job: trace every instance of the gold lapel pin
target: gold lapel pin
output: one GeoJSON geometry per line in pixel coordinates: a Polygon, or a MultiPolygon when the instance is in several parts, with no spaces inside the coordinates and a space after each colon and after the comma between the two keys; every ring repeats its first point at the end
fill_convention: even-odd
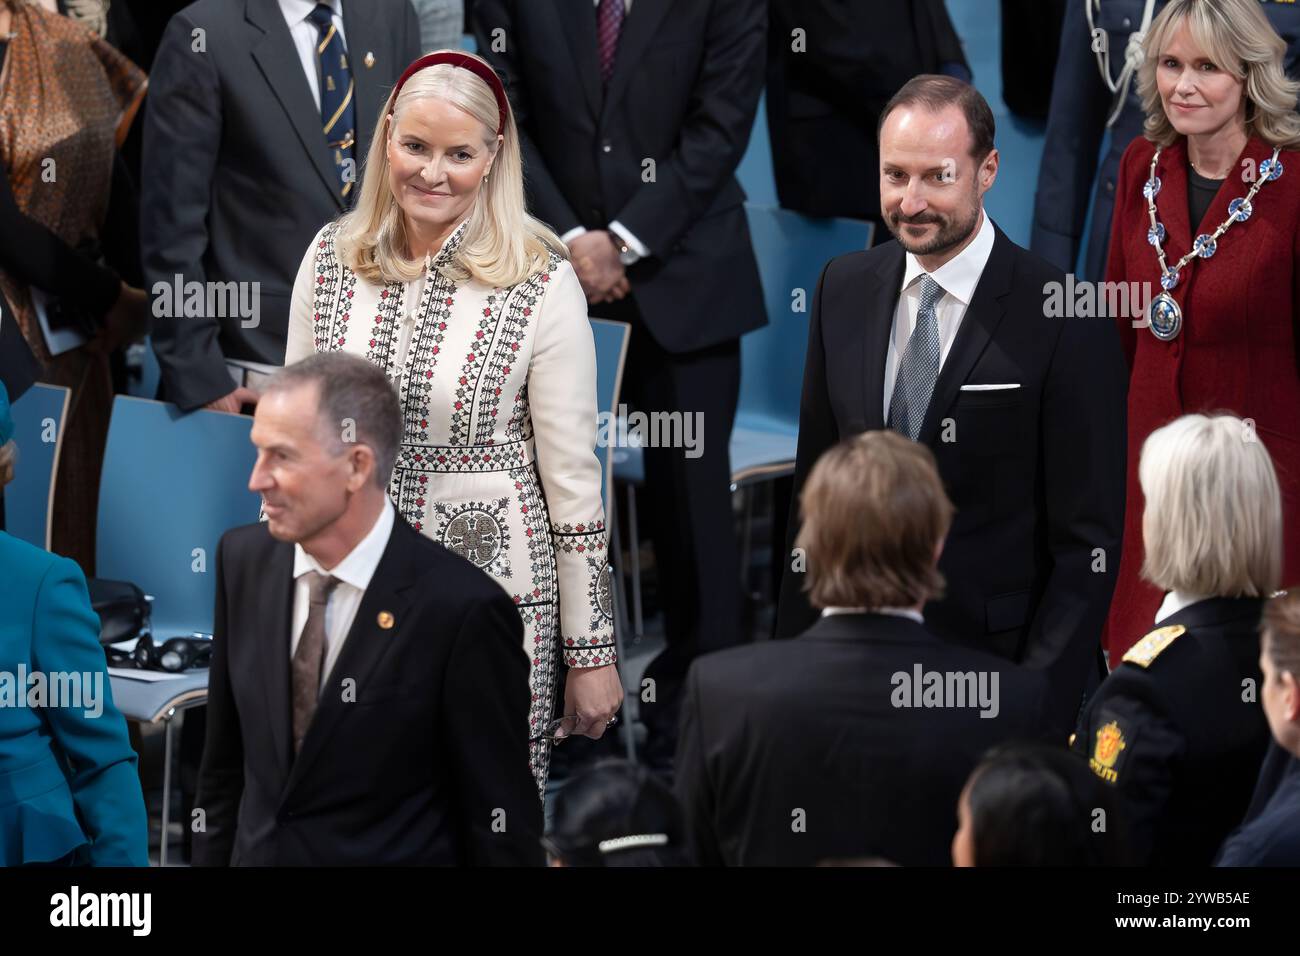
{"type": "Polygon", "coordinates": [[[393,628],[395,621],[393,614],[388,611],[380,611],[377,617],[377,621],[379,628],[387,630],[393,628]]]}
{"type": "Polygon", "coordinates": [[[363,58],[364,65],[368,68],[372,68],[375,62],[375,57],[373,52],[368,51],[363,58]]]}

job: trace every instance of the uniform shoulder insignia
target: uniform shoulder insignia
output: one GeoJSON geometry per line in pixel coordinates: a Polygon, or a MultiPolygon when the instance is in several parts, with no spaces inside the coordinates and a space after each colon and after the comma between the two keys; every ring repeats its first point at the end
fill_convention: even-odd
{"type": "Polygon", "coordinates": [[[1172,625],[1155,629],[1146,635],[1125,653],[1122,660],[1146,668],[1179,637],[1187,631],[1183,625],[1172,625]]]}

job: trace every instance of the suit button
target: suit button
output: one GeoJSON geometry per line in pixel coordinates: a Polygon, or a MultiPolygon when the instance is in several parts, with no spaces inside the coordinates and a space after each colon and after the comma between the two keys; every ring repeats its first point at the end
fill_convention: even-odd
{"type": "Polygon", "coordinates": [[[607,139],[602,142],[601,147],[604,153],[610,153],[612,149],[612,145],[610,140],[607,139]]]}
{"type": "Polygon", "coordinates": [[[1125,17],[1122,22],[1123,29],[1129,29],[1131,26],[1131,18],[1125,17]]]}
{"type": "Polygon", "coordinates": [[[1106,181],[1106,188],[1107,192],[1113,194],[1115,186],[1113,181],[1106,181]]]}

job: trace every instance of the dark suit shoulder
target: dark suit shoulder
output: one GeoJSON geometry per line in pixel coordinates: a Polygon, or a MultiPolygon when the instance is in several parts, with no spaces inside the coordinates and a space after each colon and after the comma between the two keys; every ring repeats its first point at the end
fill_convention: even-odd
{"type": "MultiPolygon", "coordinates": [[[[1101,684],[1088,707],[1091,714],[1115,701],[1128,700],[1140,705],[1148,716],[1155,715],[1183,724],[1190,721],[1208,727],[1254,717],[1241,709],[1242,679],[1248,677],[1256,680],[1257,639],[1254,621],[1249,615],[1202,623],[1177,623],[1178,614],[1172,616],[1137,643],[1101,684]]],[[[1202,609],[1189,609],[1189,614],[1201,613],[1202,609]]]]}
{"type": "Polygon", "coordinates": [[[1034,288],[1035,292],[1040,292],[1044,284],[1050,282],[1064,283],[1066,273],[1054,264],[1037,254],[1016,244],[1007,237],[1006,241],[1011,248],[1017,280],[1034,288]]]}
{"type": "Polygon", "coordinates": [[[824,296],[834,294],[840,286],[854,283],[877,267],[873,263],[881,261],[871,258],[876,249],[844,253],[830,259],[823,268],[819,281],[819,288],[824,296]]]}
{"type": "Polygon", "coordinates": [[[260,521],[251,524],[239,526],[226,531],[221,537],[219,548],[226,553],[236,553],[243,555],[250,553],[262,553],[271,551],[278,545],[288,543],[279,541],[272,536],[267,522],[260,521]]]}

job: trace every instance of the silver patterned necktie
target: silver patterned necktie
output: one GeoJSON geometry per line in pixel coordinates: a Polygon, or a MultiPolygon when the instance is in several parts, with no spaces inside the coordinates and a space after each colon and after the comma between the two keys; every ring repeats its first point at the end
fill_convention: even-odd
{"type": "Polygon", "coordinates": [[[937,380],[940,364],[940,340],[935,306],[944,293],[943,289],[929,274],[922,279],[916,323],[900,360],[891,398],[888,422],[888,427],[914,440],[918,437],[937,380]]]}

